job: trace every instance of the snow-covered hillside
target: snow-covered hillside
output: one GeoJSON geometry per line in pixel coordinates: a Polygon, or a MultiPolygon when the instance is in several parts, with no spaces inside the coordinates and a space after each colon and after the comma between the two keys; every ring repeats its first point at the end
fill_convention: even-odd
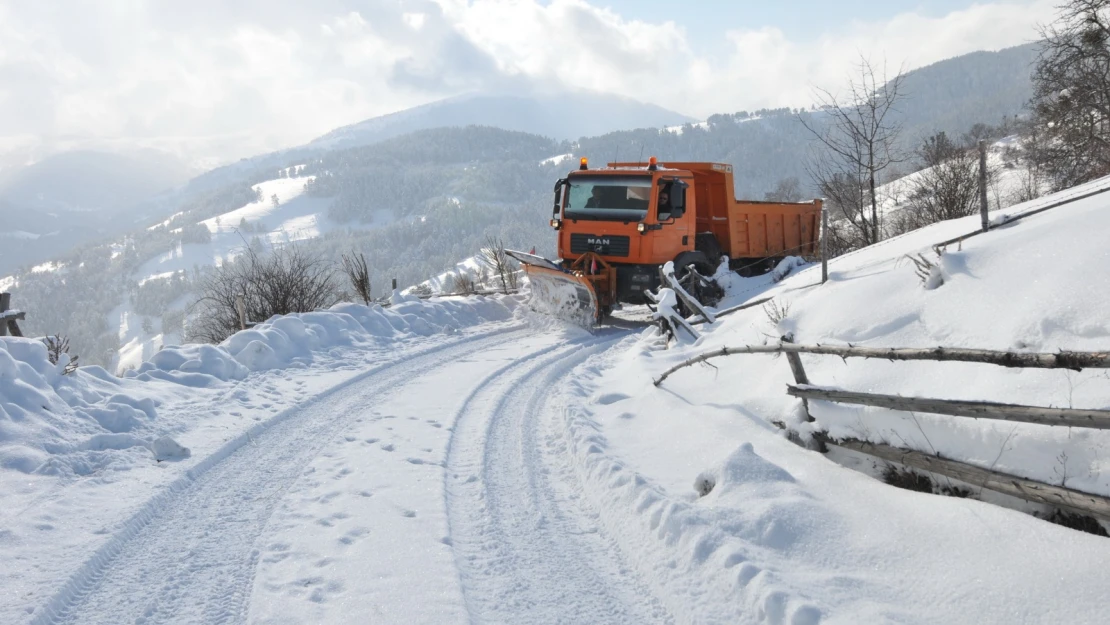
{"type": "MultiPolygon", "coordinates": [[[[962,499],[896,489],[872,477],[876,466],[796,446],[772,422],[904,446],[1092,493],[1110,495],[1103,432],[915,415],[810,402],[811,425],[783,388],[793,380],[786,362],[767,355],[733,356],[683,370],[656,387],[651,380],[674,362],[723,345],[763,344],[791,331],[798,342],[930,347],[940,345],[1033,351],[1109,350],[1110,258],[1097,233],[1110,224],[1110,192],[1017,220],[1010,216],[1110,185],[1104,180],[992,215],[997,229],[950,247],[937,259],[942,283],[926,290],[904,257],[976,228],[978,217],[942,223],[833,260],[824,286],[817,267],[800,268],[783,280],[731,278],[725,307],[772,294],[782,318],[758,306],[701,326],[698,342],[666,345],[654,327],[621,321],[589,333],[528,314],[519,297],[416,299],[396,293],[388,309],[352,305],[275,319],[215,346],[167,347],[122,380],[91,366],[65,377],[34,340],[0,338],[0,585],[0,622],[357,622],[370,616],[386,622],[793,623],[1102,623],[1110,541],[989,503],[978,484],[962,499]]],[[[1096,372],[1015,370],[965,363],[893,363],[801,356],[812,384],[878,392],[1097,408],[1110,407],[1110,380],[1096,372]]]]}
{"type": "MultiPolygon", "coordinates": [[[[1021,151],[1020,138],[1014,134],[989,144],[987,152],[987,166],[989,174],[988,187],[988,205],[991,211],[1011,206],[1023,200],[1023,195],[1030,192],[1032,187],[1036,188],[1036,196],[1048,191],[1043,180],[1036,183],[1029,180],[1029,170],[1021,161],[1015,158],[1021,151]]],[[[875,193],[880,202],[879,208],[884,222],[890,222],[892,218],[896,218],[898,211],[907,210],[905,205],[910,195],[923,178],[929,174],[931,168],[925,168],[892,181],[879,187],[875,193]]]]}
{"type": "MultiPolygon", "coordinates": [[[[828,284],[820,285],[820,267],[807,268],[776,284],[767,278],[733,280],[729,305],[772,295],[783,320],[769,307],[753,307],[703,328],[699,342],[663,351],[652,329],[595,359],[576,373],[564,430],[588,497],[601,512],[599,523],[633,559],[656,593],[689,610],[693,595],[729,599],[699,614],[718,622],[1099,622],[1103,618],[1092,589],[1108,580],[1101,561],[1110,551],[1108,542],[974,499],[1017,505],[974,484],[938,483],[970,489],[968,500],[896,490],[786,441],[773,420],[797,430],[823,429],[836,436],[883,442],[1096,494],[1110,495],[1106,450],[1110,435],[1102,431],[947,417],[810,402],[813,424],[802,421],[799,401],[783,393],[793,378],[785,359],[764,355],[734,355],[680,371],[656,388],[651,381],[675,362],[724,346],[762,345],[790,332],[798,343],[912,347],[952,346],[1039,352],[1110,349],[1110,330],[1105,313],[1110,302],[1110,254],[1097,233],[1110,226],[1110,192],[1011,223],[946,250],[938,260],[930,245],[976,230],[978,217],[939,224],[833,260],[828,284]],[[926,290],[905,255],[921,252],[940,263],[943,285],[926,290]]],[[[866,361],[802,355],[806,371],[813,385],[887,394],[1093,408],[1110,408],[1110,380],[1103,371],[1015,370],[980,364],[866,361]]],[[[992,215],[995,222],[1059,199],[1110,186],[1108,179],[992,215]]],[[[876,476],[883,468],[856,456],[837,459],[876,476]]],[[[1023,509],[1046,516],[1050,509],[1025,505],[1023,509]]]]}
{"type": "MultiPolygon", "coordinates": [[[[295,171],[289,171],[290,177],[281,177],[254,185],[261,199],[220,215],[197,222],[209,230],[212,239],[206,243],[180,244],[142,265],[132,277],[140,284],[153,280],[164,280],[199,267],[217,265],[243,252],[249,242],[255,237],[262,238],[267,245],[278,245],[317,237],[338,227],[326,217],[329,200],[304,196],[304,186],[312,177],[297,177],[295,171]]],[[[181,341],[179,334],[165,332],[159,327],[145,330],[129,305],[125,303],[109,314],[109,323],[119,329],[121,347],[116,366],[118,372],[136,367],[155,353],[164,345],[181,341]]],[[[185,307],[195,296],[183,292],[176,307],[185,307]]],[[[152,227],[166,227],[172,222],[168,220],[152,227]]],[[[153,321],[156,327],[161,321],[153,321]]]]}

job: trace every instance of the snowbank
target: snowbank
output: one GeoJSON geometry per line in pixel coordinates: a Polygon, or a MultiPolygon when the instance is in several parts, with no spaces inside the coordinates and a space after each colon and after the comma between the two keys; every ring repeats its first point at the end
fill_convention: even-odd
{"type": "Polygon", "coordinates": [[[202,345],[168,346],[137,369],[126,373],[125,377],[142,380],[161,379],[191,386],[207,386],[231,380],[241,380],[251,372],[290,367],[304,367],[312,363],[314,354],[338,347],[395,340],[406,337],[453,333],[459,329],[485,322],[510,319],[519,302],[516,298],[504,297],[437,298],[427,301],[395,292],[390,308],[342,303],[326,311],[294,314],[274,318],[231,336],[218,346],[202,345]]]}
{"type": "MultiPolygon", "coordinates": [[[[335,356],[337,347],[383,345],[412,338],[454,333],[485,322],[510,320],[518,306],[517,297],[479,297],[421,300],[399,294],[391,307],[340,304],[326,311],[276,317],[232,336],[219,345],[166,346],[137,368],[118,379],[99,367],[82,367],[68,376],[61,373],[64,366],[50,364],[44,344],[34,339],[0,337],[0,468],[30,473],[87,475],[112,466],[120,469],[136,460],[132,455],[160,460],[188,458],[191,452],[166,434],[166,427],[159,422],[158,408],[164,396],[175,394],[186,396],[193,389],[219,389],[243,380],[256,371],[308,367],[321,356],[335,356]]],[[[184,426],[175,422],[176,432],[184,426]]]]}
{"type": "MultiPolygon", "coordinates": [[[[98,367],[84,367],[69,375],[63,375],[64,364],[52,365],[49,361],[45,344],[35,339],[0,337],[0,468],[23,472],[88,474],[108,466],[112,460],[111,451],[127,450],[157,456],[160,451],[153,446],[154,437],[148,434],[156,427],[158,402],[154,399],[134,396],[122,392],[122,382],[98,367]]],[[[169,445],[171,438],[161,445],[169,445]]]]}

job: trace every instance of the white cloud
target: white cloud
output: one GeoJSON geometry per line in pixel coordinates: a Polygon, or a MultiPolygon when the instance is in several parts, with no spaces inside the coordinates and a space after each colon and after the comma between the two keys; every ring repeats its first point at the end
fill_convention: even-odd
{"type": "Polygon", "coordinates": [[[796,42],[776,28],[728,31],[719,57],[698,54],[687,31],[673,19],[632,20],[582,0],[321,0],[312,3],[253,0],[223,1],[94,3],[6,0],[0,4],[0,146],[5,138],[35,136],[60,140],[65,137],[185,142],[191,152],[216,150],[226,158],[303,142],[338,126],[471,89],[578,88],[615,92],[701,117],[715,112],[809,103],[813,84],[837,86],[858,52],[912,68],[976,49],[996,49],[1033,40],[1035,23],[1051,20],[1055,0],[978,4],[936,19],[908,13],[880,23],[854,22],[844,31],[796,42]]]}

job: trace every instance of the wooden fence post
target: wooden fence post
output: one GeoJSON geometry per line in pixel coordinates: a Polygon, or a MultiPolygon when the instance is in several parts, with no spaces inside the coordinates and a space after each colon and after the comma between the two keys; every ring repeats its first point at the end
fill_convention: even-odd
{"type": "Polygon", "coordinates": [[[981,217],[982,231],[986,233],[989,229],[988,207],[987,184],[987,142],[984,140],[979,140],[979,185],[981,212],[981,217]]]}
{"type": "MultiPolygon", "coordinates": [[[[795,382],[800,385],[810,385],[799,355],[797,352],[784,352],[790,366],[795,382]]],[[[805,413],[807,422],[812,422],[815,420],[810,413],[809,408],[808,399],[801,397],[805,413]]],[[[793,343],[793,334],[791,333],[782,337],[781,341],[784,343],[793,343]]]]}
{"type": "Polygon", "coordinates": [[[397,290],[397,280],[396,278],[392,278],[392,290],[395,291],[397,290]]]}
{"type": "Polygon", "coordinates": [[[821,249],[822,267],[822,284],[826,282],[828,278],[828,271],[827,267],[828,261],[828,211],[827,207],[822,207],[822,221],[820,245],[821,249]]]}
{"type": "MultiPolygon", "coordinates": [[[[9,309],[10,305],[11,293],[0,293],[0,314],[2,314],[9,309]]],[[[7,336],[7,322],[0,322],[0,336],[7,336]]]]}

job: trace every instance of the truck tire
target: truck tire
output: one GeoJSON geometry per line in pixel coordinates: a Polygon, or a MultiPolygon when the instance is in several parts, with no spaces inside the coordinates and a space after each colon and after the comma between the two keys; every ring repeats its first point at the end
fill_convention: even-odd
{"type": "Polygon", "coordinates": [[[680,279],[684,276],[689,266],[693,266],[698,272],[707,277],[712,276],[715,272],[716,266],[711,264],[705,253],[701,251],[685,251],[676,256],[673,262],[676,277],[680,279]]]}
{"type": "Polygon", "coordinates": [[[716,236],[710,232],[704,232],[695,235],[695,250],[703,253],[708,261],[715,268],[719,265],[722,255],[722,250],[716,236]]]}

